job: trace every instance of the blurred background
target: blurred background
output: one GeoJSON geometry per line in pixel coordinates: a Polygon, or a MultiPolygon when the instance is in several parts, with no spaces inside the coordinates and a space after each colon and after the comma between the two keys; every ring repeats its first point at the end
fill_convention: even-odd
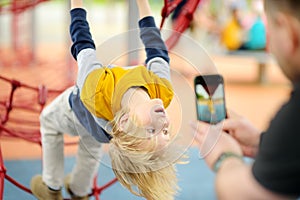
{"type": "MultiPolygon", "coordinates": [[[[33,160],[40,159],[42,152],[39,144],[38,114],[43,105],[48,103],[61,91],[75,82],[76,76],[76,64],[70,54],[69,20],[69,2],[64,0],[0,0],[0,115],[1,119],[0,144],[5,166],[17,166],[19,161],[29,163],[33,160]],[[26,107],[37,112],[33,113],[19,109],[21,107],[26,107]],[[12,85],[17,87],[12,99],[12,85]],[[22,88],[22,84],[34,87],[34,89],[26,88],[22,88]]],[[[213,66],[205,66],[200,62],[196,63],[196,69],[203,67],[210,67],[223,75],[225,82],[226,104],[228,109],[232,109],[250,119],[261,131],[267,127],[274,114],[289,96],[291,88],[289,81],[285,78],[275,60],[268,51],[268,38],[267,23],[264,13],[262,0],[201,0],[194,11],[187,29],[182,34],[200,47],[196,48],[179,40],[177,49],[183,48],[194,57],[205,55],[213,62],[213,66]]],[[[135,27],[137,12],[133,9],[135,0],[85,0],[85,5],[88,12],[88,19],[96,46],[100,46],[107,41],[114,41],[114,37],[135,27]]],[[[180,73],[181,79],[175,79],[175,85],[180,85],[182,80],[188,83],[192,89],[193,78],[200,72],[186,62],[181,62],[176,55],[171,54],[171,70],[180,73]]],[[[179,16],[183,14],[189,1],[183,1],[182,6],[167,18],[163,28],[168,31],[180,27],[179,16]]],[[[161,15],[164,1],[160,0],[150,0],[157,25],[160,25],[162,19],[161,15]]],[[[189,103],[193,97],[181,104],[189,104],[185,111],[193,114],[182,116],[182,123],[186,123],[195,117],[195,105],[189,103]]],[[[105,52],[109,54],[129,44],[124,41],[120,43],[113,42],[105,52]]],[[[125,58],[117,60],[117,64],[124,66],[134,64],[138,61],[125,58]]],[[[213,198],[213,175],[210,175],[205,185],[211,189],[209,199],[213,198]]],[[[65,149],[67,155],[73,156],[77,147],[73,145],[65,149]]],[[[17,189],[5,190],[6,199],[14,199],[11,194],[17,189]]],[[[72,142],[77,140],[67,137],[66,141],[72,142]]],[[[189,132],[189,128],[183,128],[182,132],[189,132]]],[[[193,199],[190,196],[179,199],[193,199]]],[[[194,199],[198,199],[202,196],[196,195],[194,199]]],[[[162,35],[167,39],[169,35],[162,35]]],[[[197,155],[197,150],[192,152],[197,155]]],[[[188,184],[188,188],[194,188],[188,184]]]]}

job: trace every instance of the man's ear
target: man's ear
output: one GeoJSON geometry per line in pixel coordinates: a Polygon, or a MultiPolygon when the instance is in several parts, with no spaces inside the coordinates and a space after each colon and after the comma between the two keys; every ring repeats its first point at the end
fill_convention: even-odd
{"type": "Polygon", "coordinates": [[[294,53],[299,50],[300,44],[300,38],[299,34],[300,30],[300,25],[299,20],[294,17],[290,17],[289,24],[290,22],[290,30],[292,45],[293,45],[292,48],[292,53],[294,53]]]}
{"type": "Polygon", "coordinates": [[[118,123],[118,130],[120,131],[124,131],[126,127],[129,117],[129,113],[128,115],[127,113],[122,116],[121,117],[118,123]]]}
{"type": "Polygon", "coordinates": [[[293,17],[290,15],[278,12],[276,15],[275,20],[275,22],[278,28],[278,31],[280,31],[281,37],[284,40],[282,44],[284,49],[288,55],[291,55],[297,51],[299,46],[299,21],[294,17],[293,17]]]}

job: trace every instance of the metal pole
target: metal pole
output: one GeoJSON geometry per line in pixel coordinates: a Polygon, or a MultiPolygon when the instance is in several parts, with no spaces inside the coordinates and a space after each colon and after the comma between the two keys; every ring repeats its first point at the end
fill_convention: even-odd
{"type": "Polygon", "coordinates": [[[138,49],[139,45],[139,38],[138,31],[135,30],[137,29],[138,17],[139,15],[137,6],[135,0],[128,0],[128,28],[129,32],[128,37],[128,59],[127,61],[128,65],[132,65],[137,63],[139,58],[138,52],[139,53],[138,49]]]}
{"type": "Polygon", "coordinates": [[[36,61],[36,50],[37,44],[37,40],[36,36],[37,38],[36,30],[37,32],[36,25],[36,6],[35,6],[30,10],[31,18],[31,25],[30,29],[31,33],[31,39],[30,44],[31,42],[30,51],[31,49],[30,56],[30,61],[33,63],[37,62],[36,61]]]}
{"type": "Polygon", "coordinates": [[[19,13],[17,9],[17,4],[16,0],[14,0],[12,3],[12,12],[11,10],[12,14],[12,44],[14,52],[15,53],[18,51],[19,45],[18,30],[19,26],[18,28],[19,22],[18,24],[19,13]]]}
{"type": "MultiPolygon", "coordinates": [[[[70,51],[68,51],[66,55],[67,71],[66,77],[68,82],[68,85],[70,85],[74,84],[76,78],[76,74],[75,70],[76,66],[76,63],[74,59],[70,53],[70,51]]],[[[67,48],[68,50],[72,43],[69,32],[66,32],[66,36],[65,34],[66,40],[65,39],[66,50],[67,48]]],[[[69,30],[70,22],[71,22],[70,17],[70,16],[69,12],[66,12],[65,19],[67,26],[66,30],[69,30]]],[[[66,1],[66,4],[63,6],[65,6],[67,10],[71,10],[71,3],[70,1],[66,1]]]]}

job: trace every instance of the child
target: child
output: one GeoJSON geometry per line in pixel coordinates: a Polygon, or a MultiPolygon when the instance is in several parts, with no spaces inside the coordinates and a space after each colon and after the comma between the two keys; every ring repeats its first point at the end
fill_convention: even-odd
{"type": "Polygon", "coordinates": [[[92,181],[98,170],[101,154],[101,143],[110,143],[110,154],[113,170],[120,182],[133,193],[144,197],[150,200],[164,200],[173,199],[177,189],[177,180],[174,166],[167,155],[171,152],[167,147],[170,142],[169,129],[170,123],[165,109],[170,103],[173,97],[173,90],[170,82],[169,59],[166,47],[156,26],[147,0],[137,0],[140,16],[140,36],[145,46],[147,58],[146,67],[142,66],[127,68],[112,66],[103,66],[96,58],[95,44],[92,39],[86,19],[86,11],[82,8],[83,0],[71,0],[71,19],[70,32],[73,43],[71,50],[73,56],[77,61],[79,69],[76,86],[68,89],[59,96],[48,106],[44,109],[40,117],[43,153],[43,175],[34,177],[31,183],[32,192],[39,199],[62,199],[61,190],[63,183],[63,133],[80,136],[76,163],[70,175],[65,180],[65,185],[72,199],[87,199],[92,186],[92,181]],[[139,191],[133,191],[135,187],[139,191]]]}

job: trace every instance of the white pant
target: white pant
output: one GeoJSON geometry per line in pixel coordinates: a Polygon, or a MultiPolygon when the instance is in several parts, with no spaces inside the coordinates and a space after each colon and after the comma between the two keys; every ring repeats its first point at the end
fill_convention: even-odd
{"type": "Polygon", "coordinates": [[[78,150],[76,158],[76,163],[71,173],[70,189],[78,196],[84,196],[90,192],[95,174],[97,173],[100,162],[101,154],[101,144],[92,137],[80,123],[70,107],[69,102],[69,96],[73,89],[73,86],[61,94],[42,111],[40,118],[40,127],[42,138],[43,160],[43,181],[49,186],[53,188],[62,187],[64,176],[64,140],[63,133],[67,133],[73,136],[79,136],[79,141],[78,150]]]}

